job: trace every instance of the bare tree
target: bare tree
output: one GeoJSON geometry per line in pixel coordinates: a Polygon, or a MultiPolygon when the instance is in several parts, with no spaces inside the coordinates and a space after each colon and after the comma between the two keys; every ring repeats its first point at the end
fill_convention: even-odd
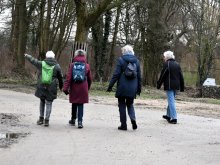
{"type": "Polygon", "coordinates": [[[38,0],[31,1],[27,6],[27,0],[15,0],[13,4],[12,2],[12,24],[11,43],[11,48],[14,59],[14,66],[17,72],[23,72],[24,70],[25,63],[24,60],[24,54],[26,50],[26,46],[27,40],[28,30],[32,13],[36,7],[38,3],[38,0]]]}
{"type": "Polygon", "coordinates": [[[54,4],[52,0],[41,0],[40,4],[38,8],[39,13],[37,18],[36,19],[35,26],[38,32],[37,33],[37,41],[39,46],[39,50],[40,58],[44,58],[45,56],[45,52],[48,50],[54,50],[55,53],[57,58],[60,58],[61,52],[67,43],[74,23],[75,21],[75,9],[74,5],[71,0],[58,1],[54,4]]]}
{"type": "Polygon", "coordinates": [[[215,0],[203,0],[197,1],[193,0],[189,0],[184,3],[188,10],[189,16],[188,22],[187,22],[189,27],[191,27],[190,31],[187,33],[186,37],[189,42],[189,45],[194,49],[190,50],[197,55],[197,65],[198,63],[197,70],[198,70],[197,83],[198,86],[201,86],[205,80],[208,76],[211,76],[211,71],[213,67],[214,61],[214,54],[217,44],[219,40],[220,20],[220,2],[215,0]]]}
{"type": "Polygon", "coordinates": [[[74,0],[76,7],[77,26],[75,40],[81,42],[85,42],[87,41],[87,37],[89,30],[92,26],[102,14],[109,10],[118,6],[125,2],[127,0],[102,0],[101,2],[99,1],[94,9],[90,10],[89,11],[88,5],[88,1],[84,0],[74,0]]]}

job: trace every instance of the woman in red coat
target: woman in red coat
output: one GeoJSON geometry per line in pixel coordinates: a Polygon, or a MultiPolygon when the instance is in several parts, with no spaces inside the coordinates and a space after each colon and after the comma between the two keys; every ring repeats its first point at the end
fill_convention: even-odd
{"type": "Polygon", "coordinates": [[[87,65],[86,58],[86,52],[80,49],[75,52],[74,57],[73,63],[71,65],[68,71],[68,72],[65,83],[64,84],[63,92],[67,95],[69,94],[69,102],[72,103],[72,116],[70,122],[69,120],[69,124],[75,126],[76,115],[78,111],[78,128],[83,128],[83,123],[82,125],[83,117],[84,103],[88,103],[88,92],[90,88],[92,80],[91,75],[90,67],[88,63],[87,65]]]}

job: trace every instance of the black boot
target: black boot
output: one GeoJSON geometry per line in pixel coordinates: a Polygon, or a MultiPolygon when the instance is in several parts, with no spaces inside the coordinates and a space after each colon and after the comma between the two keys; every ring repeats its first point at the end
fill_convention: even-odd
{"type": "Polygon", "coordinates": [[[37,121],[37,125],[42,125],[43,123],[44,118],[43,117],[39,117],[39,119],[37,121]]]}
{"type": "Polygon", "coordinates": [[[81,121],[79,121],[78,124],[78,128],[81,129],[83,128],[83,125],[81,121]]]}
{"type": "Polygon", "coordinates": [[[118,127],[118,130],[127,130],[127,125],[122,125],[118,127]]]}
{"type": "Polygon", "coordinates": [[[69,119],[69,123],[71,126],[75,126],[75,119],[71,119],[70,121],[69,119]]]}
{"type": "Polygon", "coordinates": [[[133,130],[136,130],[137,129],[137,125],[135,120],[131,120],[133,130]]]}
{"type": "Polygon", "coordinates": [[[49,120],[45,119],[44,122],[44,126],[47,127],[49,126],[49,120]]]}
{"type": "Polygon", "coordinates": [[[172,119],[168,121],[170,124],[177,124],[177,119],[172,119]]]}
{"type": "Polygon", "coordinates": [[[170,117],[166,115],[161,116],[169,122],[170,121],[170,117]]]}

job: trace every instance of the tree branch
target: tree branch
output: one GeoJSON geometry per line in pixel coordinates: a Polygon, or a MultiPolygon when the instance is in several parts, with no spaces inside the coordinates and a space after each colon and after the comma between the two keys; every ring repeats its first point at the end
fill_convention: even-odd
{"type": "MultiPolygon", "coordinates": [[[[92,12],[87,15],[86,21],[86,25],[89,27],[97,20],[100,15],[101,15],[106,11],[111,10],[111,9],[121,5],[123,3],[129,0],[103,0],[102,3],[99,3],[97,8],[92,12]]],[[[132,0],[132,2],[134,1],[136,0],[132,0]]]]}

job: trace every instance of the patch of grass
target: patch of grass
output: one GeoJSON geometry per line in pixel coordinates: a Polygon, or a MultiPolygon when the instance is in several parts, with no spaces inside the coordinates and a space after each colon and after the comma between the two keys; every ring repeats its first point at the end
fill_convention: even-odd
{"type": "MultiPolygon", "coordinates": [[[[101,96],[114,97],[115,95],[116,88],[116,84],[115,84],[112,92],[106,92],[107,88],[108,88],[108,84],[107,82],[103,83],[93,82],[91,87],[90,94],[90,95],[95,96],[101,96]]],[[[155,88],[149,87],[142,87],[142,92],[140,96],[137,96],[137,98],[144,99],[159,99],[166,98],[165,93],[163,90],[156,90],[155,88]]]]}
{"type": "Polygon", "coordinates": [[[203,98],[201,102],[211,104],[215,104],[220,105],[220,100],[216,99],[204,98],[204,100],[203,98]]]}
{"type": "Polygon", "coordinates": [[[18,84],[29,85],[33,85],[35,82],[35,85],[37,81],[25,76],[21,77],[23,76],[13,76],[15,77],[11,76],[12,77],[0,75],[0,83],[11,84],[18,84]]]}
{"type": "Polygon", "coordinates": [[[186,87],[187,86],[195,86],[196,84],[197,78],[197,74],[196,73],[188,72],[183,72],[184,79],[186,87]]]}

